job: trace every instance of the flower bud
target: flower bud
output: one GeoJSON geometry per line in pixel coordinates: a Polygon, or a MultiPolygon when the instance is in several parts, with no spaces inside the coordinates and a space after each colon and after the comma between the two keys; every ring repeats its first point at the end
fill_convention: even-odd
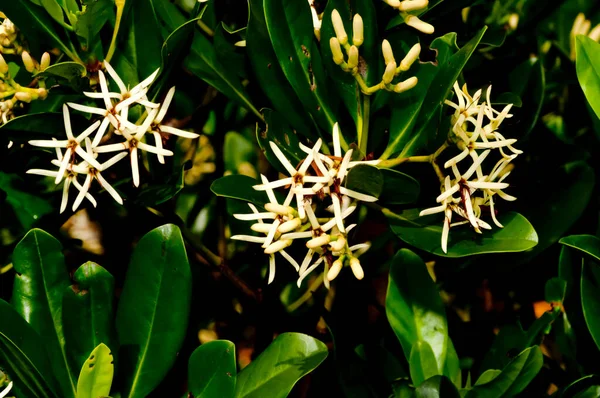
{"type": "Polygon", "coordinates": [[[326,234],[324,234],[320,236],[312,239],[306,242],[306,247],[310,249],[315,249],[322,246],[327,245],[330,241],[330,235],[326,234]]]}
{"type": "Polygon", "coordinates": [[[599,41],[600,39],[600,24],[598,24],[592,29],[588,36],[591,39],[595,41],[599,41]]]}
{"type": "Polygon", "coordinates": [[[343,64],[344,60],[343,54],[342,52],[339,41],[336,37],[332,37],[331,39],[330,37],[330,46],[333,58],[334,63],[337,65],[343,64]]]}
{"type": "Polygon", "coordinates": [[[398,8],[400,5],[400,0],[384,0],[387,4],[394,8],[398,8]]]}
{"type": "Polygon", "coordinates": [[[406,1],[401,1],[398,7],[397,7],[399,11],[407,12],[424,9],[428,6],[428,0],[404,0],[406,1]]]}
{"type": "Polygon", "coordinates": [[[286,240],[280,240],[276,241],[267,247],[264,251],[265,254],[273,254],[282,250],[290,246],[293,242],[293,241],[289,239],[284,239],[286,240]]]}
{"type": "Polygon", "coordinates": [[[330,281],[334,280],[337,277],[341,270],[343,266],[343,262],[339,258],[334,261],[327,274],[327,279],[330,281]]]}
{"type": "Polygon", "coordinates": [[[283,233],[281,234],[293,231],[299,227],[302,223],[300,219],[301,218],[295,218],[282,223],[278,228],[278,232],[283,233]]]}
{"type": "Polygon", "coordinates": [[[332,250],[332,251],[337,252],[341,251],[345,246],[346,244],[346,240],[342,235],[338,236],[337,240],[330,242],[330,246],[332,250]]]}
{"type": "Polygon", "coordinates": [[[399,93],[410,90],[411,89],[415,87],[418,82],[418,81],[417,77],[412,77],[404,81],[399,83],[394,86],[394,92],[399,93]]]}
{"type": "Polygon", "coordinates": [[[263,223],[256,223],[251,226],[251,230],[262,233],[268,234],[271,228],[271,224],[263,223]]]}
{"type": "Polygon", "coordinates": [[[334,9],[331,14],[332,22],[336,35],[336,36],[339,41],[341,45],[345,45],[348,41],[348,37],[345,31],[344,25],[340,15],[338,11],[334,9]]]}
{"type": "Polygon", "coordinates": [[[463,23],[466,23],[468,19],[468,16],[470,11],[470,7],[466,7],[461,10],[461,15],[463,23]]]}
{"type": "Polygon", "coordinates": [[[294,212],[293,208],[289,206],[285,206],[273,203],[265,203],[265,208],[267,211],[282,215],[287,215],[294,212]]]}
{"type": "Polygon", "coordinates": [[[354,18],[353,19],[353,44],[358,47],[363,44],[364,40],[364,26],[362,17],[358,14],[355,14],[354,18]]]}
{"type": "Polygon", "coordinates": [[[427,23],[422,21],[417,17],[413,15],[410,15],[405,18],[405,22],[407,25],[412,27],[426,34],[432,34],[434,31],[434,27],[431,25],[427,23]]]}
{"type": "Polygon", "coordinates": [[[37,93],[40,100],[41,98],[42,100],[46,99],[46,98],[48,94],[48,90],[45,88],[42,87],[37,89],[37,93]]]}
{"type": "Polygon", "coordinates": [[[395,75],[396,69],[396,64],[395,62],[391,62],[387,64],[385,71],[382,78],[383,83],[387,85],[391,83],[395,75]]]}
{"type": "Polygon", "coordinates": [[[353,273],[356,278],[356,279],[361,280],[364,278],[364,272],[360,263],[359,259],[355,257],[351,257],[353,258],[350,258],[350,266],[353,273]]]}
{"type": "Polygon", "coordinates": [[[9,70],[8,65],[0,53],[0,73],[4,74],[5,75],[7,74],[9,70]]]}
{"type": "Polygon", "coordinates": [[[401,71],[405,71],[409,70],[412,65],[418,58],[420,54],[421,49],[421,45],[418,43],[411,48],[400,64],[400,69],[401,71]]]}
{"type": "Polygon", "coordinates": [[[24,102],[28,103],[32,101],[32,99],[33,99],[31,94],[26,92],[17,92],[15,95],[16,98],[21,101],[24,102]]]}
{"type": "Polygon", "coordinates": [[[43,71],[50,66],[50,56],[48,52],[44,52],[44,53],[42,56],[40,64],[40,71],[43,71]]]}
{"type": "Polygon", "coordinates": [[[350,47],[348,54],[348,61],[347,63],[349,68],[354,68],[358,66],[359,54],[358,47],[357,47],[353,45],[353,46],[350,47]]]}
{"type": "Polygon", "coordinates": [[[384,61],[386,65],[392,62],[395,62],[395,60],[391,46],[389,42],[385,38],[382,43],[382,49],[384,60],[384,61]]]}
{"type": "Polygon", "coordinates": [[[34,70],[35,69],[33,60],[30,55],[27,51],[23,51],[22,54],[22,60],[24,64],[25,68],[28,72],[32,73],[34,70]]]}

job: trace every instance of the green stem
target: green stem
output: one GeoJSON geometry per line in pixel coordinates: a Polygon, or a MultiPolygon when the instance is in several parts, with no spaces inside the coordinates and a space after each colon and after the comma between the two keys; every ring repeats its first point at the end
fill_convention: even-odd
{"type": "Polygon", "coordinates": [[[294,302],[287,306],[287,311],[292,312],[301,307],[305,303],[313,297],[313,293],[320,287],[323,282],[324,278],[324,273],[321,273],[314,281],[303,295],[294,302]]]}
{"type": "Polygon", "coordinates": [[[367,151],[369,131],[370,109],[370,95],[362,95],[363,99],[362,104],[362,110],[361,114],[362,118],[362,125],[360,129],[360,133],[358,137],[358,144],[361,155],[367,155],[367,151]]]}
{"type": "Polygon", "coordinates": [[[113,31],[113,34],[110,46],[107,54],[104,60],[110,62],[114,54],[116,47],[116,42],[119,29],[126,0],[115,0],[115,4],[117,8],[116,13],[116,18],[115,27],[113,31]]]}

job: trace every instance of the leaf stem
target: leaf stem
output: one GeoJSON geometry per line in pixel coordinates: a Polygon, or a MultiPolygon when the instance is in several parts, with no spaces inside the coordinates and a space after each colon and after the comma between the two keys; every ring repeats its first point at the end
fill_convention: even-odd
{"type": "Polygon", "coordinates": [[[114,54],[116,47],[116,42],[119,29],[126,0],[115,0],[116,10],[116,20],[112,38],[110,46],[107,54],[104,60],[110,62],[114,54]]]}
{"type": "Polygon", "coordinates": [[[369,131],[370,107],[370,95],[362,95],[362,112],[361,116],[362,121],[362,125],[360,128],[360,133],[358,137],[358,145],[361,155],[366,155],[367,151],[369,131]]]}

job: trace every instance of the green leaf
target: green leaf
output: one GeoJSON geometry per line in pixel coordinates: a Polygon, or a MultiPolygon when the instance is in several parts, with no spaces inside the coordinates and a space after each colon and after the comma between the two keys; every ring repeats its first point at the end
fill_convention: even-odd
{"type": "Polygon", "coordinates": [[[263,109],[262,112],[265,118],[266,128],[263,130],[257,123],[256,134],[257,142],[271,165],[281,172],[287,173],[285,168],[277,158],[270,146],[269,142],[273,141],[290,161],[293,165],[297,164],[308,156],[299,148],[299,140],[294,130],[289,125],[285,117],[280,113],[267,109],[263,109]]]}
{"type": "Polygon", "coordinates": [[[168,201],[176,196],[184,187],[184,177],[185,165],[175,171],[170,175],[166,176],[159,184],[148,184],[144,186],[138,196],[136,197],[135,202],[144,206],[149,206],[153,207],[168,201]]]}
{"type": "Polygon", "coordinates": [[[581,275],[581,299],[583,314],[589,331],[594,341],[599,348],[600,346],[600,293],[600,270],[597,265],[591,264],[584,262],[582,266],[581,275]]]}
{"type": "Polygon", "coordinates": [[[475,397],[488,398],[513,397],[522,391],[529,384],[542,368],[543,364],[543,356],[541,350],[538,346],[534,346],[527,349],[522,352],[502,369],[502,372],[490,381],[486,383],[474,386],[466,395],[467,398],[477,398],[475,397]]]}
{"type": "Polygon", "coordinates": [[[315,43],[312,20],[308,2],[288,0],[264,0],[263,4],[266,24],[274,51],[284,74],[308,112],[312,115],[322,129],[330,131],[337,119],[331,110],[336,105],[329,95],[329,91],[318,49],[315,43]]]}
{"type": "Polygon", "coordinates": [[[385,168],[381,168],[380,171],[382,174],[384,182],[378,203],[389,205],[398,205],[414,203],[418,198],[420,190],[420,185],[418,181],[412,177],[404,173],[385,168]]]}
{"type": "Polygon", "coordinates": [[[189,358],[188,373],[188,383],[189,389],[194,397],[204,397],[208,398],[212,397],[233,398],[235,391],[236,379],[237,375],[235,353],[235,345],[231,341],[223,340],[217,340],[203,344],[195,350],[189,358]]]}
{"type": "Polygon", "coordinates": [[[491,381],[496,378],[496,377],[502,373],[502,371],[497,369],[488,369],[480,375],[480,376],[474,384],[475,386],[487,383],[491,381]]]}
{"type": "Polygon", "coordinates": [[[562,303],[566,296],[567,286],[567,282],[563,279],[559,277],[554,277],[546,282],[545,287],[545,301],[552,303],[562,303]]]}
{"type": "Polygon", "coordinates": [[[100,343],[91,353],[88,358],[82,366],[77,385],[77,394],[76,398],[88,398],[107,397],[110,393],[114,371],[113,356],[110,349],[104,344],[100,343]]]}
{"type": "Polygon", "coordinates": [[[95,43],[100,40],[99,33],[109,19],[115,11],[115,6],[114,1],[108,0],[96,0],[88,2],[79,16],[75,25],[75,32],[80,39],[81,49],[84,51],[90,51],[95,48],[95,43]]]}
{"type": "MultiPolygon", "coordinates": [[[[396,153],[401,152],[400,157],[406,156],[408,143],[418,138],[413,134],[421,107],[435,76],[448,61],[451,56],[458,50],[456,43],[456,33],[449,33],[444,36],[437,38],[431,43],[430,48],[437,52],[436,62],[416,63],[412,66],[411,71],[417,78],[419,83],[414,88],[403,93],[393,95],[391,101],[393,110],[390,121],[389,142],[382,158],[388,158],[396,153]]],[[[404,42],[391,36],[390,41],[394,47],[400,46],[404,42]]],[[[376,109],[376,103],[372,106],[376,109]]]]}
{"type": "Polygon", "coordinates": [[[592,235],[572,235],[563,238],[559,240],[559,243],[564,245],[578,250],[587,256],[597,261],[600,261],[600,238],[592,235]]]}
{"type": "Polygon", "coordinates": [[[172,366],[182,345],[187,327],[191,296],[191,273],[180,229],[171,223],[157,228],[144,235],[135,248],[126,276],[125,282],[117,310],[116,324],[121,350],[119,354],[119,371],[124,381],[123,397],[138,398],[146,397],[160,382],[172,366]]]}
{"type": "Polygon", "coordinates": [[[34,194],[22,191],[19,186],[22,181],[17,175],[0,172],[0,191],[6,193],[6,201],[12,206],[19,221],[24,229],[28,230],[42,217],[55,211],[48,201],[34,194]]]}
{"type": "Polygon", "coordinates": [[[30,397],[51,398],[57,396],[53,391],[54,382],[49,361],[45,350],[40,348],[44,346],[40,337],[26,321],[5,301],[0,299],[0,337],[0,366],[2,370],[10,375],[14,383],[14,391],[18,397],[30,397]]]}
{"type": "MultiPolygon", "coordinates": [[[[0,135],[7,140],[12,140],[19,143],[33,139],[49,139],[52,137],[66,137],[64,126],[63,113],[37,113],[19,116],[9,121],[0,127],[0,135]]],[[[75,114],[71,114],[71,120],[74,132],[82,126],[89,126],[89,123],[81,116],[75,114]]]]}
{"type": "Polygon", "coordinates": [[[386,299],[386,313],[390,324],[401,344],[406,358],[410,360],[413,344],[419,341],[428,343],[433,351],[438,368],[438,372],[442,370],[445,362],[449,338],[445,310],[437,289],[423,261],[415,254],[407,249],[400,249],[393,259],[390,270],[390,276],[386,299]]]}
{"type": "Polygon", "coordinates": [[[68,398],[75,396],[76,375],[70,367],[66,350],[62,319],[62,301],[64,292],[69,284],[69,278],[63,256],[61,243],[42,230],[33,229],[18,243],[13,254],[13,262],[16,273],[11,302],[14,307],[43,339],[51,360],[53,373],[60,385],[62,396],[68,398]]]}
{"type": "Polygon", "coordinates": [[[247,52],[258,85],[270,101],[273,108],[280,114],[284,114],[291,125],[300,133],[307,136],[313,136],[310,117],[304,110],[302,105],[282,71],[271,43],[265,20],[263,5],[263,0],[249,0],[250,14],[247,30],[247,37],[246,42],[247,52]]]}
{"type": "Polygon", "coordinates": [[[373,196],[378,198],[383,190],[384,184],[384,177],[382,172],[376,167],[364,164],[360,164],[351,168],[345,181],[346,188],[365,194],[373,196]]]}
{"type": "Polygon", "coordinates": [[[426,380],[432,377],[441,374],[437,364],[435,354],[428,342],[419,340],[414,343],[412,347],[409,359],[410,376],[414,385],[419,386],[426,380]]]}
{"type": "Polygon", "coordinates": [[[442,221],[431,224],[438,217],[430,216],[418,217],[418,210],[409,210],[399,215],[387,214],[393,231],[401,240],[419,249],[444,257],[462,257],[479,254],[496,253],[521,252],[532,248],[537,244],[538,240],[537,234],[533,227],[526,218],[516,212],[508,212],[498,217],[499,221],[504,227],[477,234],[467,227],[463,228],[459,227],[451,229],[448,244],[448,252],[444,253],[441,248],[442,221]]]}
{"type": "Polygon", "coordinates": [[[536,57],[532,57],[520,65],[516,67],[509,77],[511,91],[523,99],[522,107],[515,111],[515,115],[520,121],[519,125],[520,137],[522,138],[528,135],[532,130],[539,119],[544,101],[545,87],[545,74],[542,60],[536,57]]]}
{"type": "Polygon", "coordinates": [[[62,25],[64,24],[64,20],[63,11],[59,4],[58,4],[56,0],[40,0],[42,5],[51,17],[57,22],[62,25]]]}
{"type": "Polygon", "coordinates": [[[589,38],[583,35],[578,35],[575,40],[576,46],[576,71],[579,82],[588,102],[596,114],[600,119],[600,44],[589,38]]]}
{"type": "Polygon", "coordinates": [[[85,66],[81,65],[80,63],[68,61],[51,65],[43,71],[33,76],[37,77],[51,79],[57,84],[69,86],[79,91],[83,89],[88,83],[84,78],[87,74],[85,66]]]}
{"type": "Polygon", "coordinates": [[[600,378],[596,375],[588,375],[574,381],[565,387],[558,395],[559,398],[568,398],[577,396],[577,394],[582,392],[595,385],[600,384],[600,378]]]}
{"type": "Polygon", "coordinates": [[[252,103],[243,85],[232,69],[233,66],[224,65],[219,61],[213,44],[201,33],[196,31],[194,37],[190,53],[184,60],[184,67],[231,99],[238,102],[242,106],[246,108],[256,115],[261,120],[262,116],[252,103]]]}
{"type": "Polygon", "coordinates": [[[213,182],[211,186],[211,191],[218,196],[241,200],[263,207],[265,203],[269,202],[266,192],[262,191],[256,191],[252,186],[260,184],[260,182],[250,177],[243,175],[230,175],[218,179],[213,182]]]}
{"type": "Polygon", "coordinates": [[[91,351],[101,344],[105,344],[114,351],[117,347],[116,334],[114,327],[114,279],[112,275],[98,264],[91,262],[86,262],[77,269],[73,276],[74,284],[66,288],[63,299],[63,319],[66,347],[73,362],[73,369],[80,369],[88,358],[91,351]]]}
{"type": "Polygon", "coordinates": [[[428,379],[420,385],[418,387],[415,391],[415,398],[459,398],[460,396],[459,392],[457,389],[447,377],[437,375],[428,379]]]}
{"type": "Polygon", "coordinates": [[[260,355],[238,374],[235,398],[260,398],[264,397],[275,398],[286,398],[298,380],[316,368],[327,357],[328,351],[325,344],[307,335],[296,333],[282,333],[260,355]]]}
{"type": "Polygon", "coordinates": [[[453,343],[450,337],[448,341],[448,346],[445,365],[443,371],[443,375],[449,378],[456,387],[458,388],[462,387],[462,372],[460,366],[460,360],[456,351],[453,343]]]}

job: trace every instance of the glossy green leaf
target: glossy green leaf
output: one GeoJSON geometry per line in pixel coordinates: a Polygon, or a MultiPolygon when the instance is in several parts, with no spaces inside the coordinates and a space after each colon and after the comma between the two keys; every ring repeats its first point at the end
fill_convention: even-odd
{"type": "Polygon", "coordinates": [[[83,365],[80,372],[77,385],[77,394],[76,398],[89,398],[106,397],[110,394],[114,371],[113,356],[111,350],[105,344],[100,343],[91,353],[83,365]]]}
{"type": "Polygon", "coordinates": [[[457,389],[447,377],[437,375],[428,379],[418,386],[415,392],[415,398],[459,398],[460,394],[457,389]]]}
{"type": "Polygon", "coordinates": [[[399,205],[413,203],[417,200],[420,192],[420,185],[418,181],[412,177],[404,173],[385,168],[381,168],[380,171],[383,177],[383,186],[378,203],[385,205],[399,205]]]}
{"type": "Polygon", "coordinates": [[[271,103],[271,106],[281,114],[285,114],[288,121],[299,133],[309,136],[313,136],[310,118],[284,75],[272,46],[265,20],[263,5],[263,0],[249,0],[250,15],[248,23],[246,44],[248,56],[255,75],[256,81],[271,103]]]}
{"type": "Polygon", "coordinates": [[[41,72],[34,76],[47,79],[52,79],[57,83],[63,85],[67,85],[76,89],[83,89],[88,82],[83,79],[87,74],[85,66],[84,66],[76,62],[67,61],[69,62],[63,62],[51,65],[42,72],[41,72]]]}
{"type": "Polygon", "coordinates": [[[215,194],[219,196],[246,201],[262,207],[264,204],[269,202],[267,195],[264,191],[256,191],[253,186],[261,183],[259,181],[247,176],[241,175],[230,175],[218,179],[213,182],[211,186],[211,191],[215,194]]]}
{"type": "Polygon", "coordinates": [[[600,119],[600,44],[593,40],[583,35],[578,35],[575,40],[576,48],[576,67],[577,77],[588,102],[596,114],[600,119]]]}
{"type": "Polygon", "coordinates": [[[600,347],[600,270],[597,265],[587,263],[583,263],[581,273],[581,301],[583,313],[588,330],[597,346],[600,347]]]}
{"type": "Polygon", "coordinates": [[[444,253],[441,248],[442,224],[442,218],[432,224],[439,217],[433,216],[418,217],[418,211],[410,210],[400,214],[405,218],[401,219],[393,215],[388,215],[392,230],[401,240],[419,249],[444,257],[462,257],[479,254],[496,253],[521,252],[532,248],[538,243],[537,233],[527,219],[518,213],[512,212],[501,214],[498,218],[504,228],[498,228],[478,234],[474,232],[467,226],[463,228],[459,227],[451,229],[448,242],[448,252],[444,253]]]}
{"type": "Polygon", "coordinates": [[[480,375],[474,385],[476,386],[490,382],[503,372],[502,371],[497,369],[488,369],[480,375]]]}
{"type": "Polygon", "coordinates": [[[99,34],[101,30],[115,11],[115,5],[113,1],[109,0],[94,0],[86,3],[86,7],[82,10],[81,14],[77,16],[77,22],[74,27],[76,33],[80,40],[82,51],[89,51],[93,49],[96,42],[99,41],[99,34]]]}
{"type": "Polygon", "coordinates": [[[440,370],[439,370],[435,355],[430,345],[425,341],[419,340],[414,343],[411,350],[409,360],[409,366],[412,383],[417,386],[421,385],[426,380],[432,377],[440,374],[440,370]]]}
{"type": "MultiPolygon", "coordinates": [[[[436,62],[415,63],[410,70],[417,78],[419,82],[416,87],[403,93],[395,94],[391,97],[391,104],[394,110],[391,116],[390,122],[389,141],[386,149],[382,157],[387,159],[396,153],[400,153],[400,157],[406,156],[408,144],[413,140],[419,139],[412,133],[416,128],[416,122],[424,100],[429,90],[431,84],[436,74],[440,72],[442,65],[446,64],[451,56],[458,50],[456,43],[456,33],[449,33],[441,37],[437,38],[431,43],[430,48],[436,52],[436,62]]],[[[400,46],[403,42],[391,36],[389,41],[396,47],[400,46]]],[[[376,103],[372,107],[377,108],[376,103]]]]}
{"type": "MultiPolygon", "coordinates": [[[[0,127],[0,134],[3,138],[17,142],[21,142],[33,139],[49,139],[49,137],[66,137],[64,126],[64,122],[62,113],[38,113],[23,115],[15,118],[0,127]]],[[[72,113],[71,121],[75,132],[82,126],[89,126],[89,122],[81,116],[72,113]]]]}
{"type": "Polygon", "coordinates": [[[585,391],[589,388],[595,385],[600,384],[600,377],[596,375],[588,375],[574,381],[561,390],[558,395],[559,398],[568,398],[577,396],[577,394],[585,391]]]}
{"type": "Polygon", "coordinates": [[[329,91],[318,49],[315,43],[312,21],[308,2],[289,0],[264,0],[263,4],[266,24],[274,51],[284,74],[308,112],[312,115],[321,128],[330,132],[337,118],[331,113],[335,105],[329,91]]]}
{"type": "Polygon", "coordinates": [[[253,113],[261,120],[262,116],[252,103],[245,89],[240,80],[232,70],[231,66],[221,64],[217,57],[216,51],[212,43],[201,33],[196,31],[194,37],[190,53],[184,60],[184,67],[197,76],[221,92],[229,98],[235,101],[253,113]]]}
{"type": "Polygon", "coordinates": [[[149,206],[153,207],[166,202],[175,197],[184,187],[184,167],[174,170],[171,174],[166,176],[157,184],[148,184],[144,186],[138,196],[136,197],[135,202],[145,206],[149,206]]]}
{"type": "Polygon", "coordinates": [[[112,275],[97,263],[87,262],[80,266],[73,275],[74,284],[66,288],[63,299],[63,319],[66,348],[73,362],[72,369],[80,369],[88,358],[91,351],[102,343],[106,345],[113,351],[117,349],[116,332],[114,328],[114,279],[112,275]]]}
{"type": "Polygon", "coordinates": [[[542,368],[543,364],[543,356],[541,350],[538,346],[534,346],[527,349],[522,352],[503,368],[501,373],[490,381],[486,383],[474,386],[466,395],[467,398],[474,398],[478,397],[485,398],[489,398],[512,397],[521,392],[529,384],[542,368]]]}
{"type": "Polygon", "coordinates": [[[345,181],[346,188],[365,194],[373,196],[378,198],[382,192],[384,185],[384,177],[382,172],[376,167],[364,164],[360,164],[351,168],[345,181]]]}
{"type": "Polygon", "coordinates": [[[545,301],[552,303],[562,303],[566,297],[567,285],[566,281],[559,277],[554,277],[546,282],[545,287],[545,301]]]}
{"type": "Polygon", "coordinates": [[[511,91],[523,99],[522,108],[511,111],[520,121],[518,129],[520,138],[527,136],[535,126],[539,118],[544,101],[545,87],[545,74],[542,59],[533,57],[516,67],[509,77],[511,91]]]}
{"type": "Polygon", "coordinates": [[[453,344],[452,339],[449,338],[446,359],[443,370],[443,375],[447,377],[458,388],[462,387],[462,371],[460,365],[460,360],[453,344]]]}
{"type": "Polygon", "coordinates": [[[230,398],[234,397],[237,374],[235,354],[235,346],[231,341],[223,340],[217,340],[203,344],[195,350],[189,358],[188,371],[188,387],[193,396],[199,398],[204,397],[208,398],[213,397],[217,397],[230,398]]]}
{"type": "Polygon", "coordinates": [[[413,344],[419,341],[427,342],[433,351],[439,371],[443,369],[446,356],[449,338],[445,310],[437,289],[423,261],[415,254],[407,249],[400,249],[393,259],[390,270],[390,276],[386,299],[386,313],[390,324],[401,344],[406,358],[410,360],[413,344]]]}
{"type": "Polygon", "coordinates": [[[129,398],[146,397],[162,380],[174,363],[186,333],[191,297],[191,275],[183,240],[179,228],[170,223],[157,228],[144,235],[135,248],[127,273],[117,310],[116,324],[121,350],[119,354],[119,371],[124,381],[123,396],[129,398]]]}
{"type": "Polygon", "coordinates": [[[301,161],[306,158],[307,154],[302,151],[299,146],[299,140],[295,132],[288,123],[285,116],[269,109],[262,109],[266,125],[264,130],[257,124],[256,134],[257,142],[271,165],[281,172],[287,173],[285,168],[276,156],[270,146],[269,142],[273,141],[284,154],[291,164],[296,165],[301,161]]]}
{"type": "Polygon", "coordinates": [[[63,256],[61,243],[42,230],[33,229],[22,239],[16,247],[13,256],[13,262],[16,273],[11,302],[14,307],[43,339],[51,361],[53,373],[59,383],[63,398],[71,398],[75,396],[76,388],[76,373],[70,368],[65,343],[62,319],[62,301],[64,292],[69,284],[69,278],[63,256]]]}
{"type": "Polygon", "coordinates": [[[39,348],[43,347],[42,339],[24,319],[5,301],[0,299],[0,337],[0,367],[11,376],[14,383],[14,391],[18,397],[45,398],[57,397],[53,390],[54,382],[49,361],[45,350],[39,348]]]}
{"type": "Polygon", "coordinates": [[[28,230],[42,217],[55,211],[48,201],[40,197],[34,193],[25,192],[20,189],[20,185],[23,183],[17,175],[0,172],[0,191],[6,193],[6,201],[12,206],[19,221],[24,230],[28,230]]]}
{"type": "Polygon", "coordinates": [[[572,248],[576,249],[595,260],[600,261],[600,238],[592,235],[572,235],[560,239],[559,243],[572,248]]]}
{"type": "Polygon", "coordinates": [[[328,351],[325,344],[307,335],[296,333],[282,333],[258,357],[239,373],[237,380],[235,398],[260,398],[264,397],[275,398],[286,398],[298,380],[316,368],[327,357],[328,351]]]}
{"type": "Polygon", "coordinates": [[[63,11],[59,4],[58,4],[56,0],[40,0],[41,4],[52,18],[61,25],[64,24],[64,20],[63,11]]]}

